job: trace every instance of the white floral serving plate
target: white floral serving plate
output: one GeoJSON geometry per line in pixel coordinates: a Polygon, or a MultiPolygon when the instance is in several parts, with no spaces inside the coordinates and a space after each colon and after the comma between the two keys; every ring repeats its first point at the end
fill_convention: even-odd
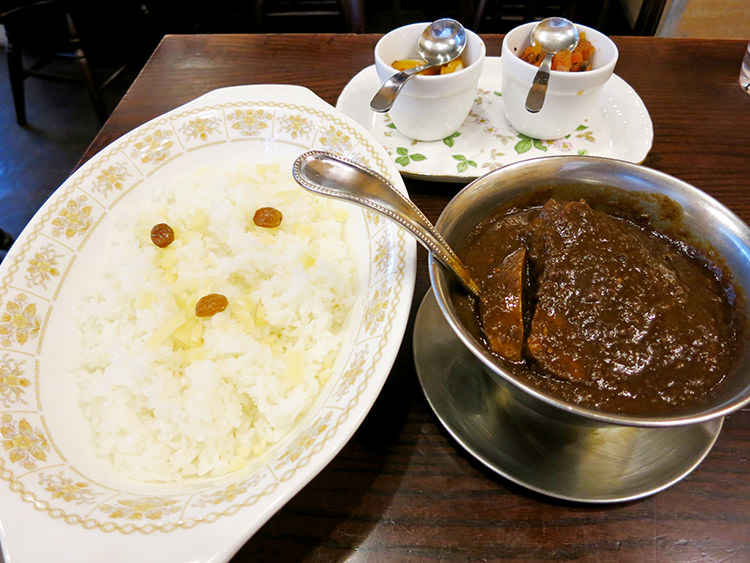
{"type": "Polygon", "coordinates": [[[402,341],[409,313],[415,280],[415,245],[413,239],[382,217],[351,206],[349,231],[360,256],[358,294],[347,338],[336,364],[336,370],[315,404],[290,435],[246,467],[225,477],[160,484],[129,481],[97,455],[78,404],[76,382],[65,366],[75,342],[75,298],[106,249],[106,241],[118,212],[137,203],[145,191],[179,171],[206,162],[267,158],[291,162],[308,148],[335,151],[372,167],[405,191],[400,175],[383,147],[362,127],[301,86],[258,85],[218,89],[141,126],[102,150],[57,189],[22,233],[0,267],[0,538],[5,559],[12,563],[31,561],[227,561],[245,541],[333,458],[353,434],[378,396],[402,341]]]}
{"type": "Polygon", "coordinates": [[[555,156],[568,154],[601,156],[641,163],[649,152],[653,141],[653,127],[648,111],[637,93],[617,75],[613,75],[604,88],[598,105],[574,133],[563,139],[555,141],[541,141],[524,136],[511,127],[504,114],[501,88],[502,84],[500,57],[486,57],[479,82],[477,98],[468,117],[458,132],[440,141],[425,142],[409,139],[398,132],[387,115],[371,111],[368,103],[380,84],[373,65],[364,69],[350,81],[339,96],[336,107],[362,124],[385,146],[401,173],[406,176],[436,181],[467,182],[499,167],[521,160],[543,156],[555,156]]]}

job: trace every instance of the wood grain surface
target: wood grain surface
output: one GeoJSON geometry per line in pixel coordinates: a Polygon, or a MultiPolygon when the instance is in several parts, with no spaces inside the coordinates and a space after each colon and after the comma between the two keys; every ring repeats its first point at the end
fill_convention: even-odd
{"type": "MultiPolygon", "coordinates": [[[[236,555],[232,561],[555,561],[750,561],[750,411],[746,408],[728,417],[717,443],[703,463],[682,481],[647,499],[620,504],[587,506],[553,500],[529,492],[494,474],[463,451],[443,429],[431,411],[418,384],[412,357],[411,333],[416,309],[427,289],[426,253],[420,247],[417,282],[411,319],[400,353],[381,395],[355,436],[319,475],[274,516],[236,555]]],[[[750,221],[750,99],[736,83],[746,41],[615,37],[621,55],[615,71],[640,94],[654,122],[654,145],[644,164],[687,181],[716,197],[746,221],[750,221]]],[[[305,85],[333,105],[345,84],[361,69],[371,64],[376,35],[260,35],[166,36],[82,159],[81,163],[127,131],[210,90],[238,84],[273,83],[305,85]]],[[[406,184],[411,196],[433,221],[461,185],[409,180],[406,184]]],[[[488,55],[499,56],[502,37],[487,34],[488,55]]]]}

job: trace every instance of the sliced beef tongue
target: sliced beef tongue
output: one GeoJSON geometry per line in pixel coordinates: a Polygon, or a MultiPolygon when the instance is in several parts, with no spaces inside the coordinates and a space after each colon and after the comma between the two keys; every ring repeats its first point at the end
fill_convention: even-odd
{"type": "Polygon", "coordinates": [[[655,237],[648,237],[635,225],[594,210],[582,200],[563,204],[549,202],[532,225],[529,254],[536,276],[536,300],[527,340],[527,355],[545,371],[557,377],[604,388],[629,379],[669,369],[679,369],[680,365],[668,365],[676,357],[681,362],[696,354],[704,357],[719,352],[704,326],[683,336],[686,322],[702,325],[701,311],[703,304],[686,298],[693,293],[674,267],[665,242],[655,237]],[[700,350],[688,350],[696,345],[700,350]]]}
{"type": "Polygon", "coordinates": [[[479,301],[479,315],[482,329],[491,350],[501,357],[514,362],[521,362],[523,358],[524,328],[523,304],[525,277],[526,253],[525,248],[519,248],[507,256],[501,263],[483,282],[482,295],[479,301]]]}

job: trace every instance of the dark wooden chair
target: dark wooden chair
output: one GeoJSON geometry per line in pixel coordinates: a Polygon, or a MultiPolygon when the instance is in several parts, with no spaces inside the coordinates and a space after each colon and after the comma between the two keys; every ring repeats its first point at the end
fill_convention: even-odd
{"type": "Polygon", "coordinates": [[[255,9],[256,27],[259,32],[278,31],[344,31],[352,33],[364,33],[366,28],[364,0],[255,0],[255,9]],[[329,24],[328,29],[321,29],[320,22],[325,22],[329,24]]]}
{"type": "Polygon", "coordinates": [[[518,25],[552,16],[562,16],[579,23],[593,27],[607,34],[628,35],[655,35],[668,0],[643,0],[634,23],[626,22],[621,0],[586,1],[582,0],[477,0],[469,3],[477,5],[470,20],[474,31],[504,33],[518,25]]]}
{"type": "Polygon", "coordinates": [[[506,33],[518,25],[552,16],[565,17],[574,21],[578,20],[576,13],[576,0],[479,0],[476,5],[471,22],[472,29],[479,32],[506,33]]]}
{"type": "MultiPolygon", "coordinates": [[[[657,31],[668,0],[643,0],[636,19],[632,27],[631,31],[633,35],[646,36],[651,36],[655,35],[657,31]]],[[[614,0],[607,0],[608,3],[614,0]]]]}
{"type": "Polygon", "coordinates": [[[0,1],[0,22],[5,28],[8,43],[7,50],[8,68],[17,121],[19,125],[27,125],[26,114],[24,82],[28,77],[63,80],[82,80],[90,99],[99,122],[103,124],[109,116],[100,90],[106,85],[98,83],[85,48],[78,33],[71,10],[64,0],[40,0],[22,3],[18,3],[8,8],[0,1]],[[44,71],[52,61],[60,58],[70,59],[77,63],[78,76],[44,71]],[[27,64],[27,60],[35,60],[27,64]]]}

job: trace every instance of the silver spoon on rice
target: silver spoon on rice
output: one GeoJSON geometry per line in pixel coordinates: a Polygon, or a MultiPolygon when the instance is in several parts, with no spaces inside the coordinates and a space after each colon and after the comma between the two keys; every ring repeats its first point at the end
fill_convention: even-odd
{"type": "Polygon", "coordinates": [[[355,203],[375,211],[394,221],[414,236],[444,265],[452,271],[469,291],[476,296],[480,295],[479,285],[475,281],[466,267],[437,230],[413,202],[396,189],[388,180],[376,172],[360,164],[336,154],[323,151],[309,151],[298,157],[293,166],[292,172],[295,179],[302,187],[315,193],[355,203]]]}

